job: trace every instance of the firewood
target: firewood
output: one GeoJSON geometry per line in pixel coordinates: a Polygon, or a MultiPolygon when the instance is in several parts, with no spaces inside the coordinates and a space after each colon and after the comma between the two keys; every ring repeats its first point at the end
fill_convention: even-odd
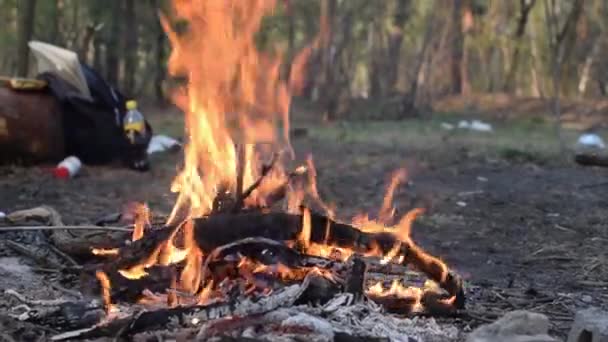
{"type": "Polygon", "coordinates": [[[575,162],[581,165],[586,166],[593,166],[608,167],[608,156],[604,155],[590,154],[582,153],[580,153],[575,156],[575,162]]]}
{"type": "MultiPolygon", "coordinates": [[[[239,214],[221,213],[194,220],[195,239],[199,247],[206,254],[218,247],[246,238],[262,237],[273,240],[284,241],[295,241],[302,229],[302,215],[289,214],[280,212],[274,213],[247,212],[239,214]]],[[[351,248],[356,252],[363,254],[379,248],[385,255],[399,242],[393,234],[384,232],[378,233],[372,233],[364,232],[348,224],[340,223],[318,214],[311,214],[311,231],[310,238],[311,242],[322,243],[347,248],[351,248]]],[[[411,241],[401,241],[400,254],[404,256],[404,264],[410,263],[437,283],[452,296],[456,296],[455,307],[464,308],[464,293],[461,281],[459,277],[451,273],[441,261],[427,253],[411,241]]],[[[161,244],[177,232],[178,227],[173,227],[151,232],[143,238],[122,249],[119,257],[112,266],[118,269],[127,268],[140,264],[161,244]]]]}
{"type": "Polygon", "coordinates": [[[356,256],[352,260],[352,266],[349,272],[345,282],[345,291],[353,294],[357,298],[361,298],[364,293],[365,276],[367,265],[360,257],[356,256]]]}
{"type": "Polygon", "coordinates": [[[233,300],[227,303],[223,302],[206,305],[201,305],[172,308],[141,312],[127,318],[115,319],[104,324],[94,326],[90,328],[66,332],[52,337],[51,341],[59,341],[75,339],[89,339],[108,336],[112,336],[116,338],[165,327],[175,320],[185,327],[197,326],[204,322],[229,316],[240,317],[262,314],[283,306],[291,306],[300,298],[311,282],[312,275],[306,277],[302,283],[288,286],[267,296],[263,296],[255,300],[246,297],[233,300]]]}
{"type": "MultiPolygon", "coordinates": [[[[204,252],[229,242],[248,237],[263,237],[276,240],[287,241],[294,241],[300,233],[302,228],[302,216],[284,213],[247,213],[236,215],[219,214],[195,220],[195,237],[198,244],[204,252]]],[[[318,214],[311,214],[311,242],[327,244],[352,249],[362,254],[378,248],[385,254],[389,252],[398,241],[394,235],[389,233],[367,233],[345,223],[340,223],[318,214]]],[[[404,263],[410,263],[436,282],[451,295],[457,297],[456,304],[460,308],[464,307],[464,294],[461,280],[455,275],[449,272],[440,260],[430,255],[410,241],[401,242],[400,252],[404,257],[404,263]]]]}

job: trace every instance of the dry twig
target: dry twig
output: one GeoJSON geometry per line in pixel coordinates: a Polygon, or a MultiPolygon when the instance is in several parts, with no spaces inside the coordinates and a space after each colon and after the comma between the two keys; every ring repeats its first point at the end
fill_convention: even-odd
{"type": "Polygon", "coordinates": [[[34,306],[59,306],[68,302],[68,300],[63,299],[41,300],[34,300],[28,299],[17,291],[13,289],[8,289],[4,291],[4,294],[13,296],[23,303],[34,306]]]}
{"type": "Polygon", "coordinates": [[[111,227],[105,226],[83,225],[67,225],[63,226],[18,226],[4,227],[0,227],[0,232],[15,231],[41,230],[90,230],[109,231],[132,232],[133,228],[128,226],[126,227],[111,227]]]}

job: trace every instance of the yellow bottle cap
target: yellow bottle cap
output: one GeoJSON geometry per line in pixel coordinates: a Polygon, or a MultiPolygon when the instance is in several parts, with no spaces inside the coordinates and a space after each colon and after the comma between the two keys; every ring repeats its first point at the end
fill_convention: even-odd
{"type": "Polygon", "coordinates": [[[134,100],[130,100],[126,102],[126,106],[127,110],[132,110],[137,108],[137,102],[134,100]]]}

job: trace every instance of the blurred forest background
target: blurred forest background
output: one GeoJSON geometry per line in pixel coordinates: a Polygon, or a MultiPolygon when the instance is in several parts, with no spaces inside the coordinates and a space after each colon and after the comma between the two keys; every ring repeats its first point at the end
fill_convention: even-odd
{"type": "MultiPolygon", "coordinates": [[[[317,36],[320,26],[327,27],[327,34],[309,62],[307,81],[302,98],[321,105],[325,119],[343,118],[354,114],[353,108],[361,109],[372,99],[382,108],[373,115],[390,119],[403,117],[430,107],[439,99],[455,95],[484,95],[550,99],[598,99],[608,94],[608,59],[602,58],[608,51],[608,1],[602,0],[282,0],[275,15],[267,19],[258,37],[261,47],[283,50],[288,59],[317,36]]],[[[128,95],[165,101],[167,97],[166,60],[171,50],[158,19],[158,11],[169,12],[169,4],[162,0],[0,0],[0,18],[4,25],[0,32],[0,74],[25,76],[34,72],[28,54],[27,42],[33,39],[48,42],[76,51],[82,61],[94,67],[111,83],[117,85],[128,95]]],[[[549,101],[548,112],[559,115],[559,101],[549,101]]]]}

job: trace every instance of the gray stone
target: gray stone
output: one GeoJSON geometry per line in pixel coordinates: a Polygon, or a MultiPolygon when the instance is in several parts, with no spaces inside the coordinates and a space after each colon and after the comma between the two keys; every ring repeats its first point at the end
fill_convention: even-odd
{"type": "Polygon", "coordinates": [[[520,310],[507,313],[503,317],[492,323],[481,326],[472,332],[467,338],[467,342],[555,342],[559,341],[548,335],[549,323],[548,318],[544,315],[527,311],[520,310]]]}
{"type": "Polygon", "coordinates": [[[573,325],[568,337],[568,342],[608,342],[608,312],[600,310],[599,308],[589,308],[577,312],[575,318],[573,325]]]}

